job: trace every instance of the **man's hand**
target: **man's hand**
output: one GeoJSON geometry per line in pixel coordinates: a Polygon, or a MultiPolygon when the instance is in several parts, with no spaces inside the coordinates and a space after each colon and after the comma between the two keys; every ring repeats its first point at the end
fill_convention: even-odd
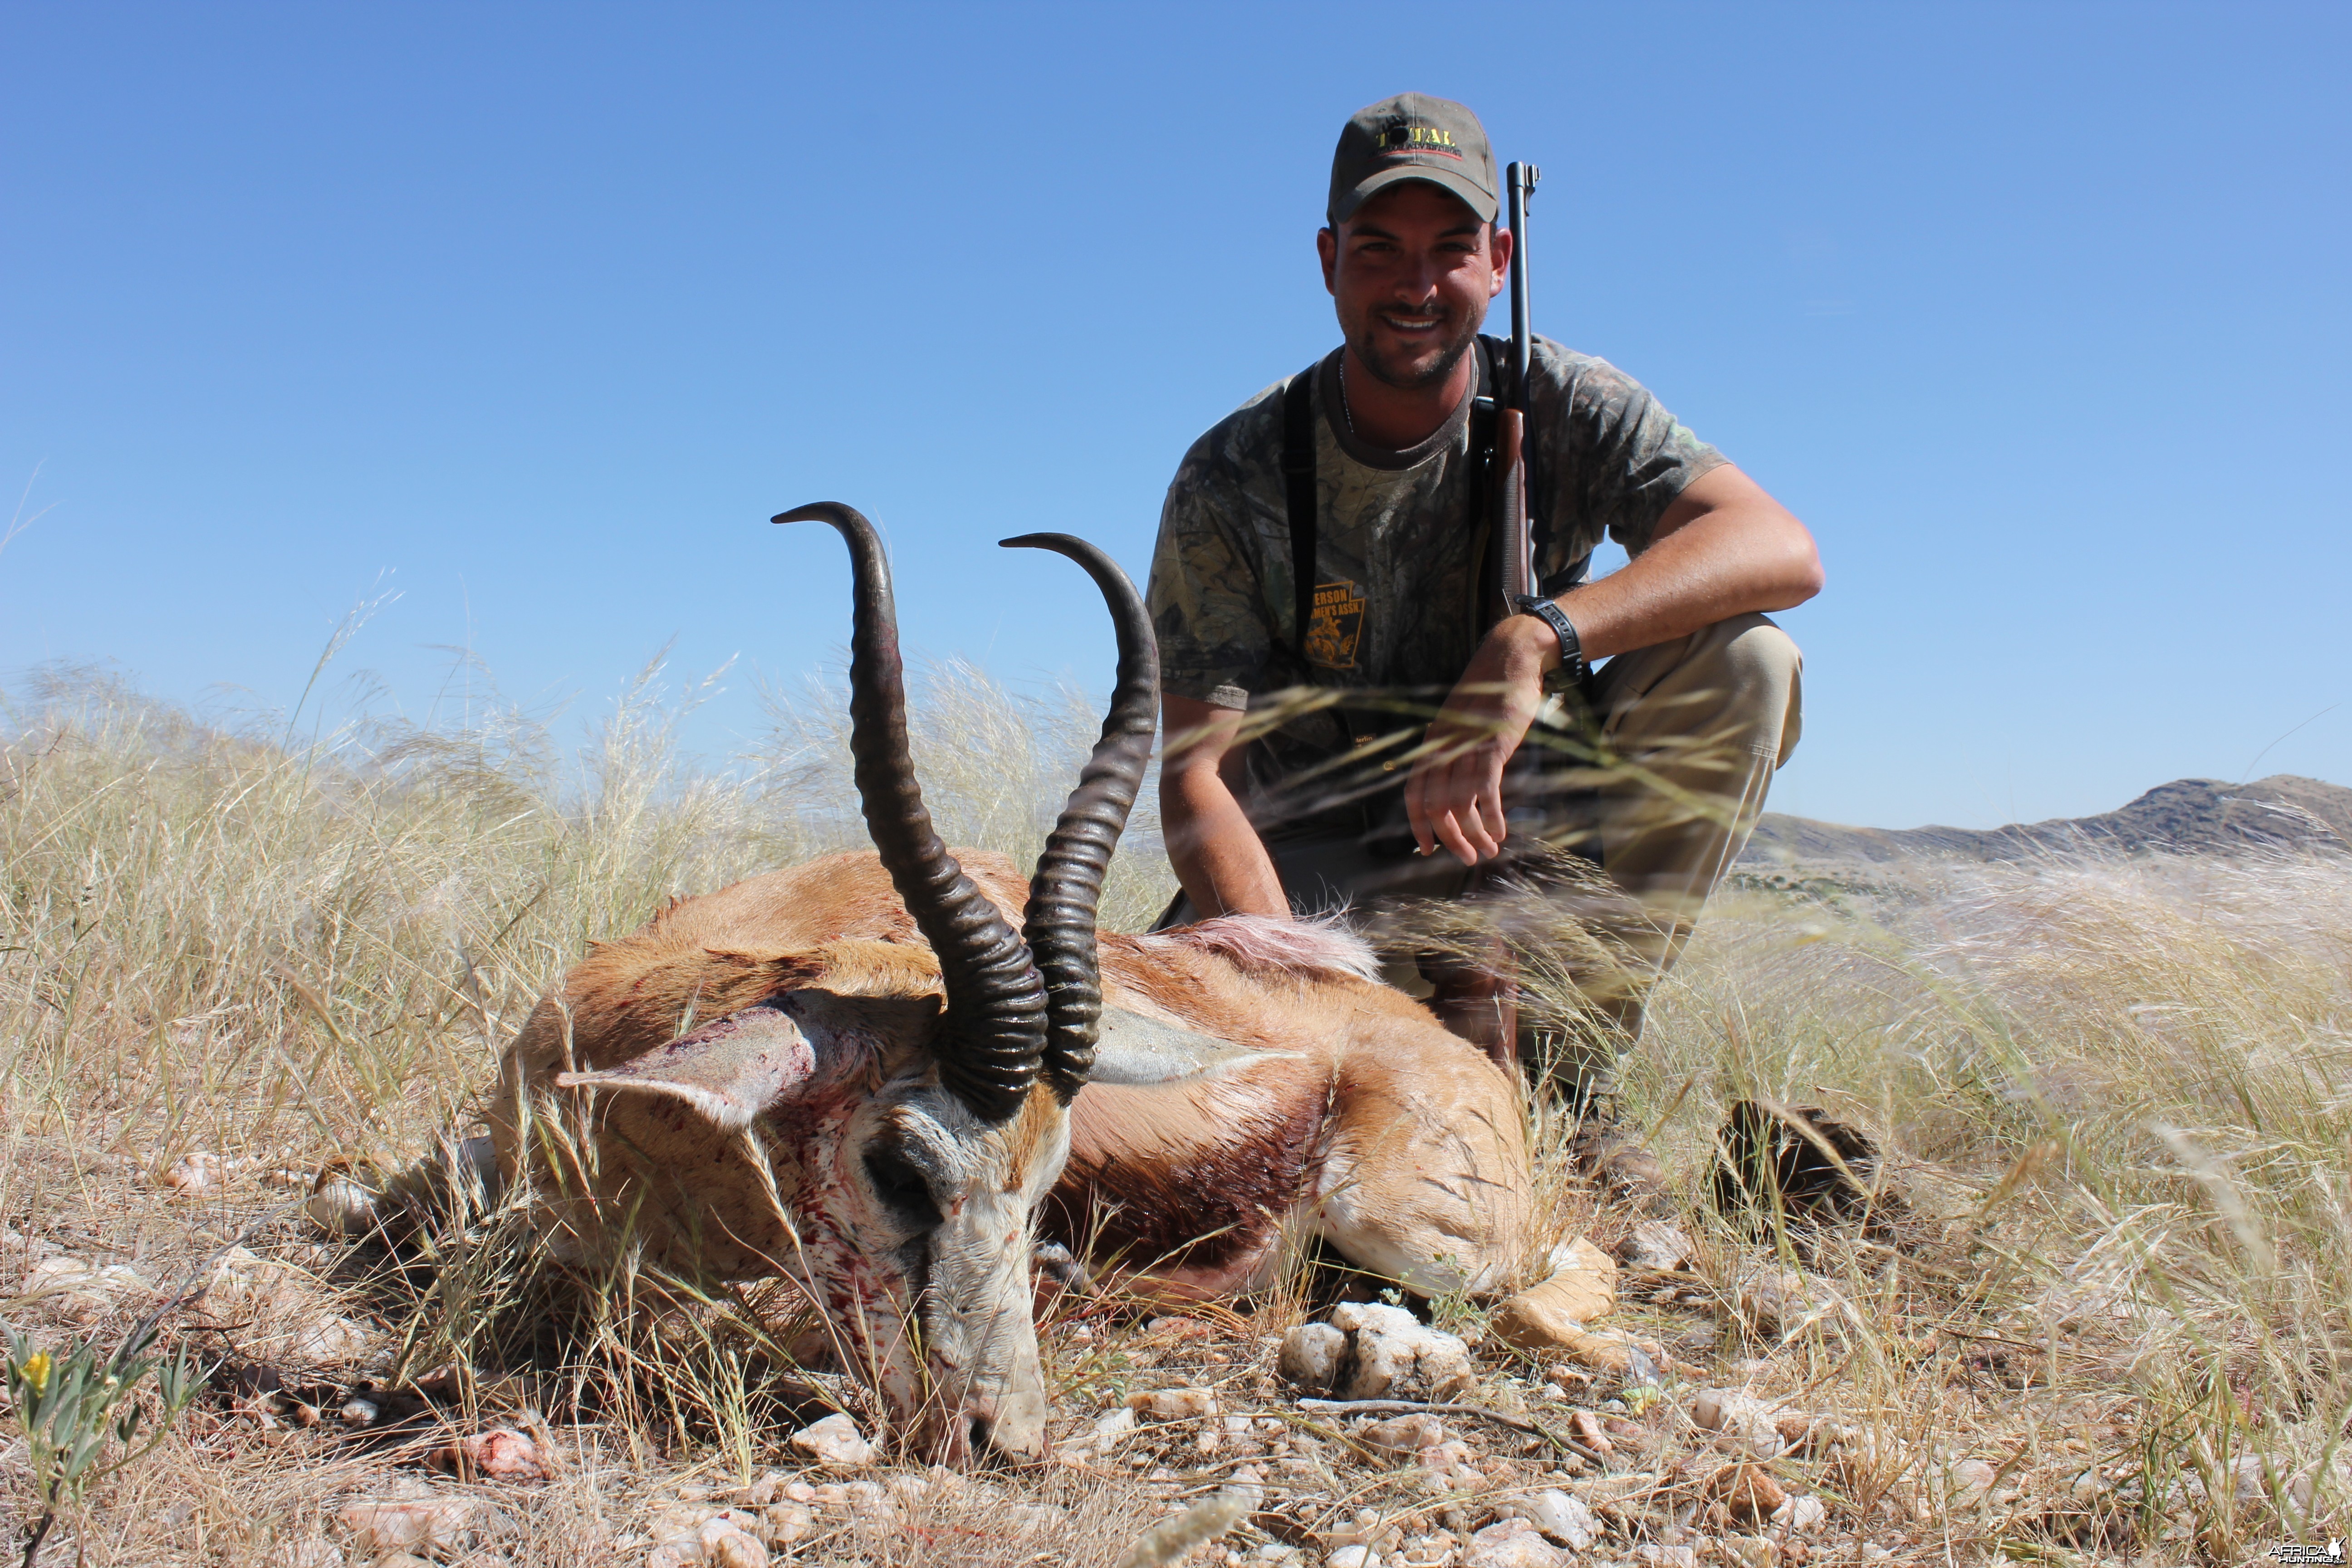
{"type": "Polygon", "coordinates": [[[1501,789],[1505,767],[1518,748],[1543,701],[1542,677],[1561,659],[1559,638],[1547,625],[1532,616],[1516,616],[1498,623],[1485,639],[1429,730],[1426,752],[1406,782],[1407,814],[1421,852],[1429,855],[1441,844],[1468,866],[1499,854],[1505,831],[1501,789]]]}
{"type": "MultiPolygon", "coordinates": [[[[1818,594],[1823,581],[1817,549],[1805,527],[1738,468],[1725,464],[1692,482],[1664,512],[1646,548],[1618,572],[1570,592],[1561,601],[1589,659],[1598,658],[1684,637],[1731,616],[1790,608],[1818,594]]],[[[1407,783],[1408,816],[1423,854],[1441,843],[1470,866],[1498,852],[1504,834],[1500,786],[1505,766],[1522,741],[1542,700],[1541,679],[1561,658],[1557,636],[1536,617],[1516,615],[1499,623],[1482,644],[1429,731],[1429,750],[1407,783]]]]}

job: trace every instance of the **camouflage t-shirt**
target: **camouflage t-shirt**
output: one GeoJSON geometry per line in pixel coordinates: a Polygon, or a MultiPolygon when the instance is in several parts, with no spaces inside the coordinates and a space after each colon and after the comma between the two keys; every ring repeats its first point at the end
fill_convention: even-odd
{"type": "MultiPolygon", "coordinates": [[[[1317,572],[1307,651],[1315,685],[1425,693],[1447,689],[1465,669],[1477,643],[1474,600],[1482,532],[1472,514],[1475,480],[1468,398],[1427,440],[1401,453],[1366,446],[1347,434],[1340,420],[1336,349],[1315,370],[1313,393],[1318,527],[1317,572]]],[[[1201,437],[1185,456],[1165,501],[1148,591],[1167,692],[1234,709],[1306,678],[1294,658],[1296,610],[1282,452],[1282,382],[1265,389],[1201,437]]],[[[1633,554],[1647,547],[1658,518],[1684,488],[1727,459],[1675,419],[1643,387],[1606,363],[1536,337],[1530,373],[1531,510],[1549,521],[1549,538],[1536,568],[1546,592],[1557,592],[1605,532],[1633,554]]]]}

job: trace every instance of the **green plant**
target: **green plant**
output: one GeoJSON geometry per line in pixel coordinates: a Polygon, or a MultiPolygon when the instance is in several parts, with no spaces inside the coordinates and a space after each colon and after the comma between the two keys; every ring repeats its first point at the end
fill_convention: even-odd
{"type": "Polygon", "coordinates": [[[9,1351],[5,1370],[8,1394],[28,1447],[28,1463],[43,1510],[26,1544],[23,1564],[30,1568],[62,1505],[78,1505],[92,1483],[137,1461],[154,1449],[205,1383],[184,1347],[168,1358],[151,1352],[159,1330],[151,1321],[109,1355],[85,1342],[54,1352],[35,1349],[31,1339],[8,1330],[9,1351]],[[139,1395],[151,1378],[161,1412],[142,1445],[137,1441],[149,1407],[139,1395]]]}

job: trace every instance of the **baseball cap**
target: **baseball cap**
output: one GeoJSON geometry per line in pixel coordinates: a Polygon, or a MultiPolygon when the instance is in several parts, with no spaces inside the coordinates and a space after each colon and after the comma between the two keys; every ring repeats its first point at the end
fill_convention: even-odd
{"type": "Polygon", "coordinates": [[[1490,143],[1477,117],[1461,103],[1423,94],[1404,92],[1358,110],[1344,126],[1334,155],[1327,216],[1335,227],[1380,191],[1402,181],[1421,180],[1434,184],[1462,198],[1482,221],[1493,222],[1499,209],[1496,167],[1490,143]]]}

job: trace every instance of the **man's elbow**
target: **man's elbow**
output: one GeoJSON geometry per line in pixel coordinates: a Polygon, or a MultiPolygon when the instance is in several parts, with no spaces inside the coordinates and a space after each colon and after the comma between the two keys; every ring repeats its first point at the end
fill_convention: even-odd
{"type": "Polygon", "coordinates": [[[1780,603],[1774,608],[1790,608],[1807,602],[1821,593],[1825,584],[1825,574],[1816,542],[1801,522],[1783,511],[1783,524],[1780,532],[1778,568],[1775,574],[1780,583],[1780,603]]]}
{"type": "Polygon", "coordinates": [[[1808,532],[1791,553],[1790,574],[1791,605],[1801,604],[1818,595],[1825,585],[1825,573],[1817,547],[1808,532]]]}

